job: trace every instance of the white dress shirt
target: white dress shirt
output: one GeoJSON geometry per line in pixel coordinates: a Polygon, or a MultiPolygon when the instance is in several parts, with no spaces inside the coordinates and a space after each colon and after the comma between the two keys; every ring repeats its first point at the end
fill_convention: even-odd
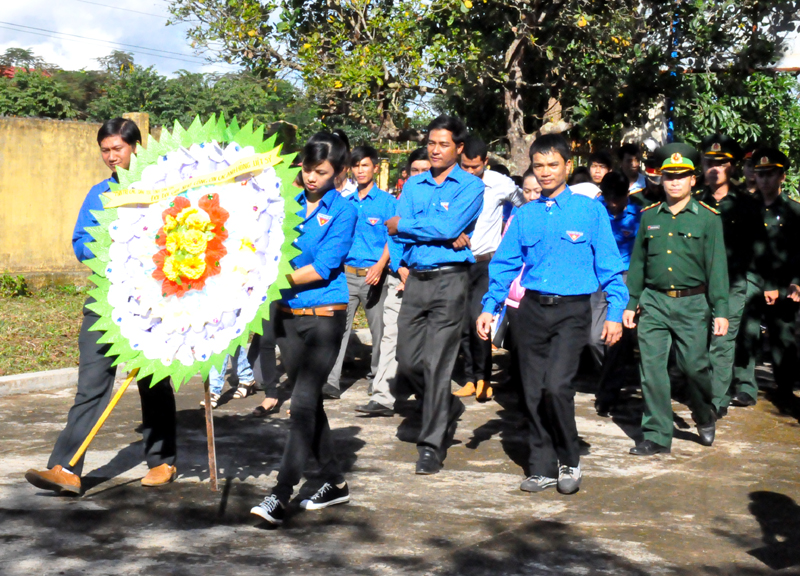
{"type": "Polygon", "coordinates": [[[524,198],[521,191],[509,177],[487,169],[483,174],[482,180],[485,186],[483,207],[475,226],[471,241],[471,248],[474,255],[478,256],[496,251],[501,241],[502,231],[503,204],[508,201],[517,206],[524,204],[524,198]]]}

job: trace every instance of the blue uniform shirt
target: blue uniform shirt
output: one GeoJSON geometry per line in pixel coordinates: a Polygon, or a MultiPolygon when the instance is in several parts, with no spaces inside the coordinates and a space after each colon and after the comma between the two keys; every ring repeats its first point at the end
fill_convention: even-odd
{"type": "Polygon", "coordinates": [[[364,199],[360,199],[358,191],[346,197],[347,201],[357,210],[357,220],[353,242],[345,262],[346,265],[358,268],[365,268],[376,264],[382,255],[388,239],[388,233],[384,222],[395,215],[395,209],[396,199],[388,193],[378,188],[373,184],[364,199]]]}
{"type": "Polygon", "coordinates": [[[414,269],[428,269],[451,263],[474,263],[473,253],[467,248],[455,251],[451,243],[463,232],[471,233],[483,206],[484,185],[481,179],[474,176],[455,165],[442,183],[437,185],[430,171],[410,178],[404,185],[402,194],[397,203],[397,213],[400,217],[396,240],[403,244],[402,264],[414,269]]]}
{"type": "Polygon", "coordinates": [[[91,188],[82,205],[76,222],[72,238],[73,250],[78,260],[82,262],[95,257],[86,244],[95,240],[86,229],[98,225],[96,218],[91,214],[90,210],[102,210],[103,206],[100,195],[110,190],[109,184],[114,179],[110,178],[97,184],[91,188]]]}
{"type": "Polygon", "coordinates": [[[349,303],[349,294],[346,279],[343,272],[344,262],[352,244],[357,215],[355,208],[333,188],[325,194],[314,211],[308,216],[305,190],[295,198],[302,207],[297,213],[304,221],[296,227],[301,233],[295,245],[303,252],[291,261],[295,269],[311,264],[316,272],[322,277],[321,281],[300,285],[288,290],[283,291],[283,303],[292,308],[307,308],[326,305],[349,303]]]}
{"type": "MultiPolygon", "coordinates": [[[[617,216],[608,213],[612,232],[625,268],[627,270],[630,264],[630,260],[639,226],[641,218],[641,208],[630,201],[621,214],[617,216]]],[[[605,206],[604,202],[600,196],[600,202],[605,206]]]]}
{"type": "Polygon", "coordinates": [[[590,294],[596,291],[599,284],[607,294],[608,303],[607,320],[619,323],[628,300],[628,291],[622,280],[623,264],[613,237],[606,210],[600,203],[581,195],[573,194],[568,187],[553,199],[542,197],[523,206],[518,210],[489,266],[490,283],[488,292],[483,299],[483,311],[496,314],[507,297],[511,283],[525,266],[521,282],[522,287],[545,294],[565,296],[590,294]]]}

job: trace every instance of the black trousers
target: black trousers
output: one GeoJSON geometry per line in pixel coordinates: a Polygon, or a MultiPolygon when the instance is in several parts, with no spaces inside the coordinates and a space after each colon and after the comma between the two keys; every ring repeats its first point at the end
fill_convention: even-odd
{"type": "Polygon", "coordinates": [[[336,311],[332,317],[305,316],[294,316],[280,313],[276,316],[275,331],[282,354],[283,362],[289,378],[294,384],[291,400],[290,428],[276,484],[272,492],[283,504],[287,504],[304,471],[309,455],[313,453],[321,467],[321,476],[328,482],[338,484],[345,481],[335,457],[331,430],[324,409],[321,391],[335,362],[345,329],[346,311],[336,311]]]}
{"type": "Polygon", "coordinates": [[[406,283],[402,306],[398,318],[398,344],[397,349],[398,373],[406,378],[417,398],[421,398],[423,403],[422,425],[417,444],[418,448],[427,447],[436,449],[442,459],[446,451],[445,440],[448,424],[460,414],[463,405],[460,400],[452,395],[450,387],[451,376],[458,353],[467,293],[468,273],[466,269],[424,280],[410,274],[406,283]]]}
{"type": "Polygon", "coordinates": [[[482,380],[489,384],[492,370],[491,341],[482,339],[477,335],[476,321],[482,310],[481,300],[488,290],[489,284],[489,260],[469,266],[466,310],[462,332],[460,349],[464,359],[464,369],[467,382],[475,382],[482,380]]]}
{"type": "Polygon", "coordinates": [[[254,334],[248,354],[248,360],[253,364],[258,357],[263,378],[262,386],[266,398],[277,398],[277,386],[279,378],[277,368],[275,327],[279,310],[277,302],[271,302],[269,320],[262,320],[262,335],[254,334]]]}
{"type": "Polygon", "coordinates": [[[542,305],[527,293],[523,298],[511,326],[519,353],[520,372],[529,423],[530,439],[529,474],[557,478],[559,465],[575,466],[579,465],[579,445],[575,418],[573,381],[578,369],[580,355],[589,338],[592,317],[589,295],[584,300],[564,302],[551,306],[542,305]]]}
{"type": "MultiPolygon", "coordinates": [[[[105,353],[111,345],[97,343],[103,332],[89,331],[100,317],[84,306],[82,323],[79,338],[79,375],[76,395],[73,406],[69,410],[66,426],[57,439],[48,463],[48,469],[58,464],[81,476],[84,460],[83,456],[74,467],[68,465],[70,461],[107,406],[112,396],[116,367],[112,367],[115,357],[106,357],[105,353]]],[[[141,401],[144,445],[147,464],[151,468],[166,463],[174,466],[176,459],[176,409],[173,388],[167,378],[150,387],[151,378],[147,377],[137,381],[141,401]]],[[[85,304],[95,302],[90,297],[85,304]]]]}

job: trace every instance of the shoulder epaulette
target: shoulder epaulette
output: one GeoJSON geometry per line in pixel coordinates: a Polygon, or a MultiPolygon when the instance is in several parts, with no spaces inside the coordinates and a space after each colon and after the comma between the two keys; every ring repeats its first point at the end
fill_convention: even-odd
{"type": "Polygon", "coordinates": [[[699,204],[711,212],[717,215],[720,215],[720,212],[716,209],[714,208],[702,201],[698,201],[699,204]]]}
{"type": "Polygon", "coordinates": [[[656,207],[657,207],[663,202],[657,202],[641,209],[641,212],[644,212],[656,207]]]}

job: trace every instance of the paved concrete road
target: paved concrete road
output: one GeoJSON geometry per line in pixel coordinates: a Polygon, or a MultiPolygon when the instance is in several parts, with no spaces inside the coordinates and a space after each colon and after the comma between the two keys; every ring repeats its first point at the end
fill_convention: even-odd
{"type": "MultiPolygon", "coordinates": [[[[262,419],[249,415],[261,396],[227,402],[215,412],[221,492],[209,491],[201,385],[193,381],[179,392],[179,480],[161,489],[144,489],[138,481],[146,472],[138,433],[139,401],[134,387],[126,395],[89,451],[85,467],[87,492],[82,498],[55,497],[31,487],[22,478],[27,467],[43,467],[72,400],[71,391],[5,397],[0,408],[1,462],[0,487],[0,575],[59,574],[181,574],[470,575],[607,574],[743,575],[800,574],[800,429],[796,418],[782,415],[763,397],[756,408],[736,409],[720,424],[714,448],[700,447],[686,407],[675,403],[677,435],[672,454],[641,460],[626,454],[637,435],[640,401],[635,394],[613,419],[596,417],[591,393],[577,395],[578,426],[584,443],[584,484],[579,494],[564,497],[553,490],[535,496],[518,491],[526,451],[525,430],[511,391],[484,405],[470,399],[442,473],[428,477],[413,475],[416,450],[413,442],[419,422],[411,401],[403,404],[400,417],[371,419],[354,416],[353,407],[367,401],[365,380],[357,380],[340,401],[326,402],[352,492],[352,503],[317,512],[305,512],[294,506],[287,526],[274,531],[258,525],[248,513],[274,482],[287,428],[286,406],[279,415],[262,419]]],[[[313,492],[320,482],[309,470],[309,485],[301,494],[313,492]]]]}

